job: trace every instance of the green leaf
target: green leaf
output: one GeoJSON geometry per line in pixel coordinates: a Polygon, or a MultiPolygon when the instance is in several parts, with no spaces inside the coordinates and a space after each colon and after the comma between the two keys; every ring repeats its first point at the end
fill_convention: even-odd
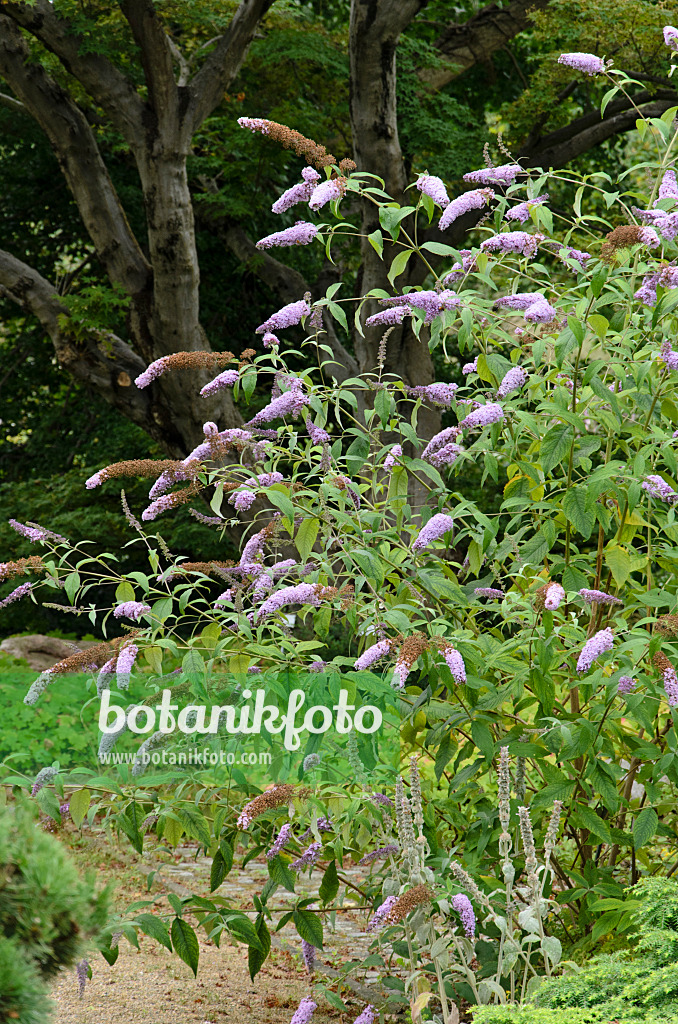
{"type": "Polygon", "coordinates": [[[172,946],[166,925],[157,917],[151,914],[140,914],[136,919],[144,933],[145,934],[155,939],[172,953],[172,946]]]}
{"type": "Polygon", "coordinates": [[[286,862],[279,856],[277,856],[268,861],[268,869],[271,880],[280,885],[288,891],[294,893],[295,889],[295,877],[290,870],[286,862]]]}
{"type": "Polygon", "coordinates": [[[234,853],[232,844],[225,840],[221,840],[219,844],[219,851],[225,863],[227,872],[231,871],[233,865],[234,853]]]}
{"type": "Polygon", "coordinates": [[[474,721],[471,726],[471,732],[473,741],[475,745],[483,754],[487,761],[493,761],[495,743],[490,728],[485,724],[480,722],[474,721]]]}
{"type": "Polygon", "coordinates": [[[572,332],[578,344],[581,345],[585,336],[585,329],[579,320],[572,316],[567,316],[567,323],[569,328],[572,332]]]}
{"type": "Polygon", "coordinates": [[[178,809],[177,814],[182,824],[187,835],[196,840],[208,850],[212,842],[208,822],[202,813],[192,808],[190,809],[178,809]]]}
{"type": "Polygon", "coordinates": [[[303,562],[306,562],[312,550],[318,534],[320,525],[320,520],[313,518],[309,518],[303,520],[298,530],[294,541],[297,549],[303,562]]]}
{"type": "Polygon", "coordinates": [[[69,802],[69,812],[73,821],[77,828],[80,828],[89,808],[91,800],[91,794],[89,790],[85,788],[77,791],[71,795],[69,802]]]}
{"type": "Polygon", "coordinates": [[[227,868],[220,850],[217,850],[212,861],[210,876],[210,891],[213,892],[222,884],[228,873],[227,868]]]}
{"type": "Polygon", "coordinates": [[[325,871],[319,889],[319,897],[324,904],[328,903],[336,897],[339,889],[339,882],[336,865],[336,861],[332,860],[325,871]]]}
{"type": "Polygon", "coordinates": [[[393,260],[387,276],[390,283],[394,285],[395,279],[403,273],[406,268],[408,262],[414,251],[413,249],[406,249],[397,253],[393,260]]]}
{"type": "Polygon", "coordinates": [[[276,484],[267,489],[266,496],[272,504],[276,506],[291,523],[294,521],[294,507],[288,495],[289,491],[285,488],[284,493],[279,488],[281,485],[276,484]]]}
{"type": "Polygon", "coordinates": [[[609,325],[609,320],[602,315],[593,313],[589,315],[588,322],[601,341],[605,339],[609,325]]]}
{"type": "Polygon", "coordinates": [[[135,850],[141,855],[143,852],[143,838],[140,833],[133,806],[128,808],[118,816],[117,821],[120,828],[130,841],[135,850]]]}
{"type": "Polygon", "coordinates": [[[152,617],[154,620],[154,626],[158,621],[163,622],[171,615],[172,611],[173,599],[170,597],[166,598],[162,598],[152,604],[152,617]]]}
{"type": "Polygon", "coordinates": [[[608,547],[605,552],[605,563],[612,574],[616,585],[620,588],[626,582],[629,577],[633,567],[633,562],[629,553],[626,549],[615,544],[608,547]]]}
{"type": "Polygon", "coordinates": [[[123,581],[117,586],[115,594],[115,599],[117,604],[136,600],[135,599],[135,592],[133,586],[127,581],[123,581]]]}
{"type": "Polygon", "coordinates": [[[383,256],[383,249],[384,245],[382,232],[378,229],[368,235],[368,240],[381,259],[383,256]]]}
{"type": "Polygon", "coordinates": [[[606,820],[600,818],[594,809],[584,804],[577,804],[576,811],[576,818],[579,825],[587,829],[603,842],[612,843],[612,838],[609,825],[606,820]]]}
{"type": "Polygon", "coordinates": [[[171,846],[177,846],[183,834],[184,830],[183,825],[172,817],[165,815],[161,817],[162,823],[162,832],[160,837],[171,846]]]}
{"type": "Polygon", "coordinates": [[[355,562],[366,577],[377,584],[378,588],[382,586],[384,581],[384,573],[381,561],[374,552],[368,550],[358,551],[350,551],[351,557],[355,562]]]}
{"type": "Polygon", "coordinates": [[[78,572],[74,571],[67,576],[64,583],[64,589],[72,605],[76,593],[80,586],[80,576],[78,572]]]}
{"type": "Polygon", "coordinates": [[[302,939],[319,949],[323,949],[323,929],[321,921],[317,915],[309,911],[299,910],[295,910],[293,916],[293,920],[298,933],[302,939]]]}
{"type": "Polygon", "coordinates": [[[255,923],[255,931],[261,947],[260,949],[250,945],[248,949],[248,967],[251,980],[253,981],[268,957],[271,946],[271,937],[264,918],[262,914],[259,914],[255,923]]]}
{"type": "Polygon", "coordinates": [[[569,424],[558,424],[550,429],[543,438],[539,448],[539,461],[542,467],[545,477],[562,461],[569,452],[574,435],[574,429],[569,424]]]}
{"type": "Polygon", "coordinates": [[[182,670],[191,682],[203,682],[205,677],[205,663],[202,656],[194,647],[187,651],[182,660],[182,670]]]}
{"type": "Polygon", "coordinates": [[[642,810],[635,820],[633,828],[634,849],[638,849],[647,844],[652,837],[656,834],[659,819],[655,810],[650,807],[642,810]]]}
{"type": "Polygon", "coordinates": [[[363,435],[355,438],[349,447],[346,453],[346,459],[349,475],[354,476],[359,473],[369,454],[370,450],[370,442],[369,437],[363,435]]]}
{"type": "Polygon", "coordinates": [[[197,937],[192,927],[182,918],[175,918],[172,923],[171,930],[171,937],[175,952],[192,970],[196,977],[199,958],[199,945],[197,937]]]}
{"type": "Polygon", "coordinates": [[[563,502],[563,510],[569,521],[586,540],[590,537],[595,523],[595,514],[593,509],[589,510],[586,507],[587,492],[585,487],[572,487],[566,492],[563,502]]]}

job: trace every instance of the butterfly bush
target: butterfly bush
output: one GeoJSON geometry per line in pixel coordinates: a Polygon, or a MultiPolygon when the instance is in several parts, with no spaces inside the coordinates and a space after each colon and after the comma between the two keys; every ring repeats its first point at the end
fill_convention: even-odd
{"type": "MultiPolygon", "coordinates": [[[[133,574],[37,525],[12,523],[18,543],[42,547],[0,564],[1,606],[48,592],[103,639],[37,676],[24,700],[32,706],[68,671],[86,672],[83,700],[100,701],[106,689],[127,688],[132,677],[153,697],[179,663],[174,693],[219,699],[224,685],[237,712],[254,683],[323,694],[329,707],[344,687],[359,708],[378,696],[400,725],[401,759],[382,757],[381,737],[305,737],[274,778],[259,789],[248,779],[226,792],[207,777],[184,807],[179,787],[157,808],[139,787],[122,789],[111,820],[139,849],[135,814],[157,813],[163,844],[181,819],[212,844],[214,883],[241,853],[265,857],[272,877],[258,909],[197,905],[210,924],[250,938],[251,966],[260,962],[270,919],[316,950],[325,916],[346,907],[345,859],[361,865],[354,898],[378,959],[383,940],[407,951],[407,994],[389,988],[388,1013],[425,993],[438,1020],[456,1021],[449,994],[473,1004],[525,999],[531,978],[557,974],[565,941],[590,942],[603,894],[620,899],[636,866],[676,861],[674,786],[672,708],[678,706],[678,586],[675,578],[678,392],[678,219],[672,110],[643,125],[660,156],[638,179],[529,167],[505,152],[455,183],[416,173],[407,193],[409,212],[368,184],[370,167],[355,170],[300,133],[262,118],[240,119],[260,147],[286,146],[296,182],[272,203],[277,214],[304,204],[302,221],[261,241],[340,248],[343,266],[357,266],[357,205],[369,203],[384,243],[384,287],[352,296],[348,280],[296,298],[252,326],[252,355],[185,353],[155,359],[136,379],[136,388],[162,387],[164,376],[201,365],[212,379],[184,375],[187,402],[232,386],[240,426],[207,420],[194,448],[175,460],[132,460],[97,469],[84,486],[112,488],[121,476],[149,476],[149,501],[128,524],[147,552],[149,572],[133,574]],[[156,523],[186,504],[200,529],[224,539],[224,561],[188,561],[169,552],[156,523]],[[313,866],[323,880],[328,904],[282,913],[279,886],[304,888],[302,871],[313,866]],[[327,340],[373,352],[373,365],[355,376],[333,373],[342,350],[327,340]],[[418,380],[404,378],[397,354],[413,341],[435,361],[418,380]],[[405,784],[399,774],[409,755],[419,759],[405,784]],[[335,219],[329,203],[344,197],[345,218],[335,219]],[[106,597],[93,605],[88,591],[95,579],[106,597]],[[295,357],[287,358],[277,333],[285,330],[295,357]],[[475,935],[483,937],[481,972],[475,961],[475,935]],[[387,277],[393,252],[399,253],[399,274],[387,277]],[[634,785],[649,795],[640,806],[634,785]]],[[[620,85],[633,96],[638,87],[593,53],[560,56],[563,80],[620,85]]],[[[117,744],[155,744],[123,726],[99,738],[101,765],[117,744]]],[[[35,795],[47,807],[52,790],[62,784],[54,774],[35,795]]],[[[306,997],[294,1023],[309,1019],[316,1005],[306,997]]],[[[678,44],[676,29],[666,26],[667,45],[678,44]]]]}

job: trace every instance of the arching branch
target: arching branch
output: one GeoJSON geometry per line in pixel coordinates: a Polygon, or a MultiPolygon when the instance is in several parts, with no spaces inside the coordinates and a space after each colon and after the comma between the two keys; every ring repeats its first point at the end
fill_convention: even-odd
{"type": "Polygon", "coordinates": [[[142,119],[144,103],[132,83],[113,63],[103,56],[88,51],[85,40],[68,20],[58,15],[49,0],[34,0],[30,3],[3,2],[1,9],[3,15],[28,31],[59,59],[66,70],[78,80],[99,107],[104,110],[110,121],[133,148],[143,146],[143,128],[142,119]]]}
{"type": "Polygon", "coordinates": [[[442,66],[422,69],[419,74],[421,79],[433,90],[438,90],[476,64],[487,61],[492,54],[506,46],[506,42],[529,27],[529,11],[546,7],[550,0],[515,0],[501,9],[496,3],[489,4],[463,23],[453,23],[446,27],[434,44],[445,61],[442,66]]]}
{"type": "Polygon", "coordinates": [[[61,86],[49,76],[41,65],[32,62],[28,46],[15,23],[5,15],[0,13],[0,71],[24,107],[37,121],[49,139],[98,255],[112,281],[121,285],[131,294],[141,292],[147,283],[150,269],[133,234],[100,153],[93,133],[83,113],[61,86]]]}
{"type": "Polygon", "coordinates": [[[242,65],[258,24],[275,0],[242,0],[227,30],[220,38],[215,48],[189,83],[189,100],[185,120],[187,130],[192,133],[217,106],[242,65]]]}

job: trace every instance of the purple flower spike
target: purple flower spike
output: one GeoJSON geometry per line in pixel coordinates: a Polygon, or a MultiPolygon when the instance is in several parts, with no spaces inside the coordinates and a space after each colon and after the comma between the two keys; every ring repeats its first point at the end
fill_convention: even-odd
{"type": "Polygon", "coordinates": [[[514,391],[519,391],[527,381],[529,376],[527,372],[521,366],[516,366],[507,372],[503,379],[497,392],[497,398],[504,398],[514,391]]]}
{"type": "Polygon", "coordinates": [[[663,30],[663,36],[665,44],[675,50],[678,43],[678,29],[672,26],[665,26],[663,30]]]}
{"type": "Polygon", "coordinates": [[[462,367],[462,372],[464,375],[468,375],[471,373],[477,373],[477,356],[473,361],[466,364],[462,367]]]}
{"type": "Polygon", "coordinates": [[[659,358],[669,370],[673,371],[678,370],[678,352],[674,351],[669,340],[665,340],[661,346],[659,358]]]}
{"type": "Polygon", "coordinates": [[[670,169],[663,176],[659,190],[657,199],[654,204],[655,208],[661,200],[667,199],[678,200],[678,183],[676,179],[676,174],[674,170],[670,169]]]}
{"type": "Polygon", "coordinates": [[[22,524],[11,518],[7,523],[17,532],[34,543],[48,540],[52,540],[67,543],[69,542],[64,537],[51,531],[36,525],[32,526],[22,524]]]}
{"type": "Polygon", "coordinates": [[[320,598],[317,593],[318,589],[317,585],[300,583],[294,586],[283,588],[272,595],[260,606],[257,617],[259,619],[288,605],[295,604],[310,604],[316,607],[320,606],[320,598]]]}
{"type": "Polygon", "coordinates": [[[328,432],[313,423],[310,418],[307,418],[305,422],[306,428],[313,445],[322,445],[331,441],[331,437],[328,432]]]}
{"type": "Polygon", "coordinates": [[[385,311],[374,314],[367,318],[365,322],[365,326],[370,326],[385,325],[390,326],[402,323],[405,318],[412,315],[410,305],[398,305],[387,309],[385,311]]]}
{"type": "Polygon", "coordinates": [[[312,999],[305,997],[301,1001],[297,1010],[293,1016],[290,1024],[309,1024],[317,1005],[312,999]]]}
{"type": "Polygon", "coordinates": [[[201,389],[200,394],[203,397],[211,395],[227,387],[232,387],[239,379],[240,375],[238,370],[230,369],[221,373],[215,378],[201,389]]]}
{"type": "Polygon", "coordinates": [[[671,665],[664,669],[663,674],[664,688],[669,706],[674,707],[678,706],[678,677],[675,670],[671,665]]]}
{"type": "Polygon", "coordinates": [[[645,490],[653,497],[658,498],[672,504],[678,502],[678,493],[671,488],[659,475],[651,474],[643,482],[641,486],[645,490]]]}
{"type": "Polygon", "coordinates": [[[21,585],[0,601],[0,610],[6,607],[30,593],[33,587],[33,582],[28,582],[21,585]]]}
{"type": "Polygon", "coordinates": [[[412,395],[423,400],[427,400],[433,404],[445,408],[449,408],[458,388],[457,383],[449,383],[437,382],[429,385],[421,385],[407,388],[408,394],[412,395]]]}
{"type": "Polygon", "coordinates": [[[299,220],[293,226],[278,232],[273,233],[263,238],[256,243],[256,247],[261,250],[276,247],[285,247],[310,244],[318,234],[318,229],[315,224],[299,220]]]}
{"type": "Polygon", "coordinates": [[[525,201],[506,211],[504,215],[505,220],[510,221],[516,221],[523,223],[529,219],[531,210],[536,207],[541,205],[549,199],[549,194],[544,194],[534,199],[525,201]]]}
{"type": "Polygon", "coordinates": [[[544,597],[544,607],[548,610],[552,611],[557,609],[561,603],[565,598],[565,590],[559,583],[551,583],[547,588],[544,597]]]}
{"type": "Polygon", "coordinates": [[[473,190],[465,193],[449,203],[440,218],[438,226],[440,230],[444,230],[460,217],[473,210],[481,209],[487,205],[495,195],[494,190],[485,188],[473,190]]]}
{"type": "Polygon", "coordinates": [[[130,675],[138,653],[138,647],[132,643],[122,648],[117,658],[116,667],[116,677],[117,685],[122,689],[126,689],[129,687],[130,675]]]}
{"type": "Polygon", "coordinates": [[[313,975],[315,966],[315,956],[316,948],[312,944],[305,940],[302,940],[302,955],[307,972],[311,976],[313,975]]]}
{"type": "Polygon", "coordinates": [[[399,852],[399,846],[394,844],[390,844],[383,847],[381,847],[363,856],[358,863],[362,866],[366,866],[379,859],[384,859],[392,854],[394,855],[399,852]]]}
{"type": "Polygon", "coordinates": [[[623,603],[620,599],[604,592],[594,589],[592,590],[583,588],[579,590],[579,595],[583,598],[586,603],[591,604],[594,602],[601,604],[617,604],[622,605],[623,603]]]}
{"type": "Polygon", "coordinates": [[[398,897],[390,894],[374,913],[366,929],[367,933],[381,929],[384,925],[387,917],[393,906],[397,901],[398,897]]]}
{"type": "Polygon", "coordinates": [[[476,919],[470,899],[464,894],[456,894],[450,901],[453,908],[459,915],[467,938],[472,939],[475,937],[475,931],[476,919]]]}
{"type": "Polygon", "coordinates": [[[498,167],[484,168],[463,175],[463,179],[468,182],[484,184],[492,184],[511,185],[522,169],[519,164],[506,164],[498,167]]]}
{"type": "Polygon", "coordinates": [[[291,863],[290,866],[294,871],[301,871],[308,866],[314,866],[318,859],[322,850],[322,844],[318,842],[312,842],[307,848],[300,857],[291,863]]]}
{"type": "Polygon", "coordinates": [[[498,234],[484,240],[480,247],[482,251],[500,254],[505,253],[514,253],[533,258],[536,254],[539,243],[544,240],[544,236],[540,234],[533,234],[523,231],[512,231],[498,234]]]}
{"type": "Polygon", "coordinates": [[[504,418],[504,413],[502,407],[495,403],[489,403],[475,410],[462,420],[459,424],[459,429],[468,429],[478,427],[484,427],[500,421],[504,418]]]}
{"type": "Polygon", "coordinates": [[[448,515],[441,513],[436,513],[424,526],[419,533],[412,546],[414,551],[421,551],[434,541],[453,529],[454,525],[453,519],[448,515]]]}
{"type": "Polygon", "coordinates": [[[444,208],[451,203],[443,182],[439,177],[428,175],[423,175],[416,181],[416,186],[421,192],[434,200],[434,202],[444,208]]]}
{"type": "Polygon", "coordinates": [[[593,54],[587,53],[576,52],[561,54],[557,62],[590,75],[595,75],[605,72],[605,63],[603,59],[593,54]]]}
{"type": "Polygon", "coordinates": [[[314,188],[309,201],[310,210],[317,211],[329,202],[341,199],[345,190],[345,184],[339,179],[330,179],[320,183],[314,188]]]}
{"type": "Polygon", "coordinates": [[[246,511],[252,506],[256,499],[256,494],[250,490],[244,489],[243,490],[239,490],[232,494],[229,500],[234,506],[237,511],[246,511]]]}
{"type": "Polygon", "coordinates": [[[474,594],[477,596],[500,599],[504,597],[504,593],[502,590],[495,588],[487,588],[481,587],[474,589],[474,594]]]}
{"type": "Polygon", "coordinates": [[[113,613],[115,618],[119,618],[124,617],[139,621],[142,615],[149,613],[152,610],[150,606],[141,602],[129,601],[116,606],[113,613]]]}
{"type": "Polygon", "coordinates": [[[353,1023],[356,1024],[375,1024],[377,1017],[377,1010],[369,1003],[353,1023]]]}
{"type": "Polygon", "coordinates": [[[294,388],[276,397],[248,422],[247,426],[258,426],[289,414],[297,417],[307,404],[308,400],[300,388],[294,388]]]}
{"type": "Polygon", "coordinates": [[[284,306],[270,317],[256,329],[255,333],[259,334],[282,329],[299,324],[304,317],[310,315],[311,311],[310,307],[305,300],[299,300],[288,304],[284,306]]]}
{"type": "Polygon", "coordinates": [[[614,642],[614,634],[609,627],[594,634],[584,645],[578,659],[577,666],[578,673],[582,674],[589,671],[594,661],[598,659],[603,653],[612,649],[614,642]]]}
{"type": "Polygon", "coordinates": [[[374,793],[370,795],[373,802],[379,805],[391,808],[395,807],[394,806],[393,801],[384,794],[380,793],[374,793]]]}
{"type": "Polygon", "coordinates": [[[383,465],[384,469],[391,469],[396,463],[396,459],[402,457],[402,446],[398,444],[394,444],[386,456],[383,465]]]}
{"type": "Polygon", "coordinates": [[[292,828],[292,824],[286,823],[281,828],[272,846],[266,853],[266,857],[270,860],[277,856],[285,846],[287,846],[293,837],[292,828]]]}
{"type": "Polygon", "coordinates": [[[465,664],[462,655],[454,647],[450,646],[444,650],[444,659],[455,681],[460,684],[465,684],[467,680],[465,664]]]}
{"type": "Polygon", "coordinates": [[[366,649],[360,657],[356,661],[354,665],[354,669],[359,671],[368,669],[381,658],[389,652],[391,644],[389,640],[382,640],[366,649]]]}
{"type": "Polygon", "coordinates": [[[629,676],[621,676],[618,683],[618,693],[622,695],[630,693],[634,688],[636,684],[636,680],[629,676]]]}

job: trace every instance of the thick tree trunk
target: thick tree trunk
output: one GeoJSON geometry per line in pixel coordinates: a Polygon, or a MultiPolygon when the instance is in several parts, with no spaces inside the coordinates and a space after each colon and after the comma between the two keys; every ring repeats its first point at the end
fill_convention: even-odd
{"type": "MultiPolygon", "coordinates": [[[[400,35],[429,0],[352,0],[349,44],[351,72],[350,105],[355,160],[359,169],[378,174],[384,181],[386,191],[401,205],[407,204],[405,168],[398,135],[396,91],[396,51],[400,35]]],[[[419,340],[407,323],[388,335],[383,372],[397,374],[409,385],[429,384],[434,380],[433,366],[427,343],[428,331],[423,329],[419,340]]],[[[397,247],[385,244],[383,261],[366,238],[380,227],[377,206],[365,200],[362,210],[361,266],[357,284],[358,294],[363,295],[375,288],[392,290],[386,275],[397,247]]],[[[370,372],[376,369],[379,345],[385,332],[384,328],[366,327],[362,336],[356,331],[354,335],[355,350],[361,372],[370,372]]],[[[425,405],[419,412],[418,427],[420,435],[431,438],[440,428],[441,422],[439,410],[425,405]]],[[[411,503],[418,507],[426,501],[426,490],[416,488],[410,495],[411,503]]],[[[380,308],[374,300],[364,305],[364,318],[380,308]]],[[[398,289],[409,282],[407,276],[403,275],[395,281],[398,289]]]]}
{"type": "Polygon", "coordinates": [[[128,324],[132,346],[112,335],[68,330],[68,311],[50,282],[7,252],[0,251],[0,285],[11,298],[38,317],[52,341],[57,357],[74,377],[145,430],[173,458],[185,457],[203,438],[203,423],[213,419],[222,429],[243,423],[228,391],[203,400],[199,388],[211,378],[210,370],[164,374],[141,391],[133,382],[151,361],[179,351],[211,350],[200,320],[199,291],[200,279],[192,205],[186,167],[193,133],[219,102],[227,86],[239,70],[258,23],[273,0],[242,0],[228,28],[193,80],[178,86],[173,69],[176,53],[151,0],[124,0],[120,4],[139,49],[148,93],[144,100],[127,77],[105,58],[91,52],[70,22],[56,13],[49,0],[35,0],[30,4],[6,2],[0,14],[0,71],[27,113],[34,117],[48,137],[100,261],[112,283],[123,288],[130,300],[128,324]],[[29,32],[56,55],[125,139],[136,161],[145,202],[148,258],[132,233],[88,120],[76,101],[32,56],[20,28],[29,32]]]}

